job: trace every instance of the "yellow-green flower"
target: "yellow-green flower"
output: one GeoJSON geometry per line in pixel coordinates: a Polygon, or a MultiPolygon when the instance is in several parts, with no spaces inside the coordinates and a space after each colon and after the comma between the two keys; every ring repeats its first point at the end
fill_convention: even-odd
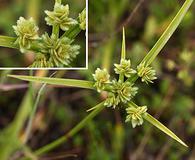
{"type": "Polygon", "coordinates": [[[19,43],[20,48],[22,52],[23,52],[28,49],[30,48],[31,44],[32,41],[39,38],[38,35],[38,29],[39,29],[36,25],[34,20],[32,19],[34,18],[30,18],[29,20],[24,19],[26,18],[20,17],[18,21],[17,20],[17,25],[15,26],[13,26],[14,31],[18,37],[16,43],[19,43]]]}
{"type": "Polygon", "coordinates": [[[52,66],[61,67],[69,65],[73,58],[75,58],[79,53],[80,46],[76,45],[72,45],[71,43],[72,41],[66,37],[61,38],[61,39],[55,37],[57,36],[53,35],[50,38],[48,34],[44,34],[42,37],[42,41],[41,48],[42,48],[41,53],[47,55],[48,59],[48,61],[52,63],[54,65],[52,66]]]}
{"type": "Polygon", "coordinates": [[[32,65],[28,67],[33,68],[49,68],[53,67],[53,65],[48,59],[46,56],[40,53],[41,54],[37,54],[35,59],[32,65]]]}
{"type": "Polygon", "coordinates": [[[59,4],[61,3],[55,3],[54,10],[52,11],[47,11],[46,9],[45,14],[46,12],[47,16],[45,19],[48,25],[52,26],[56,26],[56,25],[58,26],[64,31],[68,30],[71,26],[78,24],[79,23],[75,20],[71,18],[69,18],[69,5],[64,5],[66,6],[59,4]]]}
{"type": "Polygon", "coordinates": [[[129,107],[126,109],[127,113],[128,114],[126,118],[126,122],[127,122],[131,121],[133,129],[134,127],[135,129],[135,127],[143,124],[143,115],[146,114],[147,108],[147,106],[144,106],[136,108],[134,107],[129,107]]]}
{"type": "Polygon", "coordinates": [[[155,70],[150,67],[146,66],[145,63],[141,63],[138,67],[137,65],[137,72],[139,77],[141,77],[142,82],[146,82],[146,83],[150,82],[148,83],[154,83],[151,81],[157,79],[155,70]]]}
{"type": "Polygon", "coordinates": [[[93,74],[94,80],[96,81],[94,85],[97,89],[98,91],[99,92],[100,92],[104,89],[105,85],[105,84],[110,82],[109,77],[110,79],[110,76],[107,71],[106,69],[100,70],[102,69],[98,68],[97,69],[95,72],[95,74],[93,74]]]}
{"type": "Polygon", "coordinates": [[[113,80],[111,84],[109,85],[113,88],[112,89],[109,93],[108,97],[104,105],[107,105],[109,107],[113,106],[114,109],[119,103],[126,103],[132,99],[136,94],[138,89],[137,87],[133,87],[129,82],[124,82],[124,83],[116,81],[117,80],[113,80]]]}
{"type": "Polygon", "coordinates": [[[109,93],[107,98],[104,104],[105,106],[110,107],[116,108],[116,107],[120,102],[120,100],[118,96],[114,96],[116,95],[113,93],[109,93]]]}
{"type": "Polygon", "coordinates": [[[136,71],[132,69],[131,68],[131,64],[130,60],[121,59],[121,60],[120,64],[115,64],[115,69],[114,69],[116,74],[121,74],[128,78],[133,74],[137,72],[136,71]]]}

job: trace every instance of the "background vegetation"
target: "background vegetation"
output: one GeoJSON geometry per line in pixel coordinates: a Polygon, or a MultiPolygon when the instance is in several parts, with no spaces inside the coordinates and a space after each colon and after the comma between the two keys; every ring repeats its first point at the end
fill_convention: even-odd
{"type": "MultiPolygon", "coordinates": [[[[180,159],[185,160],[191,160],[195,159],[195,96],[194,92],[195,86],[195,30],[195,7],[194,3],[190,10],[185,17],[181,24],[167,44],[156,61],[152,65],[157,71],[158,80],[153,84],[147,85],[140,83],[139,94],[135,96],[135,101],[141,105],[147,105],[150,109],[150,113],[157,118],[172,130],[188,144],[189,148],[185,148],[157,130],[146,122],[140,127],[133,129],[129,123],[124,123],[125,118],[125,114],[117,110],[107,109],[102,112],[81,131],[67,142],[54,150],[43,158],[47,159],[52,157],[56,160],[59,155],[68,156],[67,159],[96,160],[102,159],[107,160],[176,160],[180,159]]],[[[54,77],[61,77],[92,80],[92,74],[97,67],[106,68],[112,72],[113,63],[117,63],[119,59],[121,46],[122,34],[122,26],[126,27],[127,57],[131,58],[132,65],[136,66],[144,56],[151,48],[165,29],[185,0],[150,0],[131,1],[125,0],[115,0],[109,1],[99,0],[97,1],[89,1],[89,70],[83,71],[58,71],[54,77]]],[[[104,95],[99,96],[99,94],[87,90],[48,85],[44,90],[39,103],[39,108],[36,114],[33,126],[32,135],[28,144],[33,150],[45,145],[63,135],[67,132],[86,116],[86,110],[98,103],[100,99],[104,99],[104,95]]],[[[6,77],[7,73],[18,74],[25,74],[29,75],[29,71],[2,71],[0,90],[1,94],[0,103],[0,126],[3,132],[8,126],[14,122],[25,126],[25,121],[29,113],[18,112],[25,108],[31,108],[40,85],[34,83],[32,88],[27,83],[6,77]],[[17,113],[21,118],[17,118],[17,113]],[[30,90],[32,94],[28,94],[30,90]]],[[[37,71],[32,74],[40,76],[48,76],[54,72],[44,71],[37,71]]],[[[11,155],[12,159],[16,158],[22,152],[19,150],[14,154],[11,155]]],[[[23,140],[25,127],[24,126],[18,139],[23,140]]],[[[7,136],[7,140],[10,134],[0,134],[7,136]]],[[[1,142],[5,137],[1,136],[1,142]]],[[[6,59],[11,61],[10,57],[6,59]]]]}

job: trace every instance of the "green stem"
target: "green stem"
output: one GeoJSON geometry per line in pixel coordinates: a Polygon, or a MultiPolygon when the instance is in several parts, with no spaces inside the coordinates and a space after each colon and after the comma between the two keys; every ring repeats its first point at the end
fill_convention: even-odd
{"type": "Polygon", "coordinates": [[[125,81],[127,81],[133,84],[134,82],[135,84],[136,80],[140,77],[136,74],[138,73],[134,74],[129,78],[125,81]]]}
{"type": "Polygon", "coordinates": [[[40,3],[41,5],[41,0],[29,0],[28,3],[26,11],[27,11],[27,17],[33,17],[33,18],[38,24],[40,13],[39,11],[41,6],[40,3]]]}
{"type": "MultiPolygon", "coordinates": [[[[53,25],[52,30],[52,35],[55,35],[57,39],[58,37],[59,39],[59,32],[60,28],[59,25],[53,25]]],[[[55,3],[57,3],[61,4],[61,0],[55,0],[55,3]]]]}
{"type": "Polygon", "coordinates": [[[42,92],[46,85],[47,84],[43,84],[38,92],[37,97],[35,101],[34,105],[31,112],[30,118],[28,122],[27,128],[25,134],[25,138],[24,143],[27,143],[30,136],[32,125],[35,115],[37,110],[38,104],[39,103],[42,92]]]}
{"type": "Polygon", "coordinates": [[[70,39],[75,39],[75,38],[81,31],[81,29],[78,23],[77,25],[73,26],[67,31],[62,35],[62,39],[64,37],[68,37],[70,39]]]}
{"type": "Polygon", "coordinates": [[[93,111],[85,118],[79,123],[69,132],[64,136],[63,136],[59,138],[53,142],[41,148],[36,151],[35,150],[35,155],[41,155],[55,148],[68,140],[68,138],[72,137],[73,136],[78,132],[84,127],[86,126],[88,122],[92,120],[95,116],[105,108],[104,103],[104,101],[102,102],[97,105],[95,110],[93,111]]]}
{"type": "Polygon", "coordinates": [[[157,42],[156,43],[152,49],[150,51],[145,57],[142,61],[141,63],[145,62],[147,66],[151,64],[156,57],[165,45],[170,38],[181,22],[185,15],[191,5],[193,1],[194,0],[186,0],[182,7],[181,8],[172,21],[169,25],[168,27],[157,42]]]}
{"type": "Polygon", "coordinates": [[[19,49],[19,45],[18,47],[16,44],[14,44],[16,40],[16,38],[12,37],[4,36],[0,36],[0,46],[2,47],[6,47],[10,48],[19,49]]]}
{"type": "Polygon", "coordinates": [[[59,39],[59,25],[54,25],[52,29],[52,35],[55,35],[57,39],[58,37],[59,39]]]}
{"type": "Polygon", "coordinates": [[[116,42],[116,38],[114,36],[110,41],[106,42],[102,47],[103,48],[102,50],[104,51],[102,55],[102,68],[106,69],[109,73],[111,69],[111,64],[112,56],[114,48],[116,42]]]}

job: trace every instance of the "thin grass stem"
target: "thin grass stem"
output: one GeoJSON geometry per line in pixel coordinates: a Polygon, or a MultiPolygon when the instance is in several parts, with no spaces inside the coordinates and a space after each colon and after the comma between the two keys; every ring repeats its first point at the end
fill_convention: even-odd
{"type": "Polygon", "coordinates": [[[73,136],[78,132],[84,127],[88,124],[89,120],[90,121],[99,113],[105,108],[104,103],[106,101],[104,101],[102,102],[97,105],[95,106],[97,106],[95,110],[94,110],[80,122],[70,131],[64,136],[61,137],[49,144],[41,148],[36,151],[35,150],[35,155],[37,155],[38,156],[43,154],[57,147],[63,143],[65,143],[68,139],[69,138],[73,136]]]}

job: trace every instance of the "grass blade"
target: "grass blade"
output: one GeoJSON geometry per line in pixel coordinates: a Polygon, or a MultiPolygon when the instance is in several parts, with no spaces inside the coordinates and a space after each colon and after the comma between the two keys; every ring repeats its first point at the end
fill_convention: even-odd
{"type": "Polygon", "coordinates": [[[145,57],[142,61],[142,63],[144,62],[147,64],[145,65],[150,65],[162,49],[170,38],[174,32],[181,22],[185,15],[191,5],[193,1],[194,0],[186,0],[185,2],[179,11],[170,24],[162,35],[151,50],[150,51],[145,57]]]}
{"type": "Polygon", "coordinates": [[[77,25],[70,27],[70,29],[65,32],[62,36],[63,37],[68,37],[70,39],[75,39],[76,36],[82,31],[78,23],[77,25]]]}
{"type": "Polygon", "coordinates": [[[69,79],[55,78],[43,77],[29,76],[11,75],[7,75],[10,77],[15,78],[26,81],[35,82],[43,83],[47,84],[58,85],[74,87],[90,89],[94,89],[93,84],[94,86],[94,83],[90,81],[81,80],[69,79]]]}
{"type": "Polygon", "coordinates": [[[152,116],[150,114],[146,113],[147,114],[143,116],[143,118],[153,125],[159,129],[172,138],[181,144],[186,147],[189,147],[178,137],[170,130],[160,122],[152,116]]]}
{"type": "MultiPolygon", "coordinates": [[[[123,26],[123,38],[122,42],[121,55],[121,60],[124,59],[126,59],[126,47],[125,34],[125,30],[123,26]]],[[[124,75],[122,74],[119,75],[119,80],[122,82],[124,82],[124,75]]]]}
{"type": "Polygon", "coordinates": [[[122,44],[121,55],[121,59],[126,59],[126,47],[125,34],[125,30],[123,26],[123,37],[122,44]]]}
{"type": "Polygon", "coordinates": [[[4,36],[0,36],[0,45],[1,47],[5,47],[17,49],[20,48],[18,46],[14,44],[16,40],[16,38],[12,37],[4,36]]]}

